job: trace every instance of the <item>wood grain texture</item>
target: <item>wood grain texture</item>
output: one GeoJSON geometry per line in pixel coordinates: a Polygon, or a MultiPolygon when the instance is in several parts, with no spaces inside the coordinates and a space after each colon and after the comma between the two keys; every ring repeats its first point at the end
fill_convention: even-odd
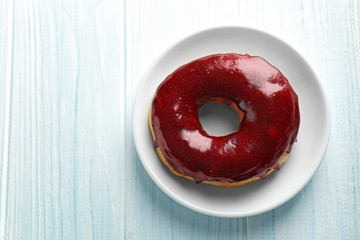
{"type": "Polygon", "coordinates": [[[11,131],[9,151],[9,165],[5,235],[7,239],[96,239],[121,237],[123,233],[123,176],[124,140],[123,136],[124,114],[121,104],[123,93],[123,34],[122,3],[111,1],[104,3],[93,1],[76,2],[66,1],[51,2],[45,1],[15,1],[14,14],[14,40],[11,112],[11,131]]]}
{"type": "Polygon", "coordinates": [[[55,1],[35,0],[1,0],[0,5],[0,154],[1,186],[0,214],[3,218],[0,235],[7,239],[360,239],[360,108],[360,3],[356,0],[334,1],[274,1],[213,0],[185,1],[103,0],[59,0],[55,1]],[[132,136],[132,108],[137,87],[144,73],[158,55],[176,41],[199,30],[220,25],[236,25],[260,27],[280,36],[298,48],[313,65],[324,84],[331,106],[332,134],[324,161],[310,183],[294,198],[282,206],[268,213],[246,218],[226,219],[211,217],[190,211],[171,200],[148,177],[137,155],[132,136]],[[13,2],[14,12],[9,10],[13,2]]]}

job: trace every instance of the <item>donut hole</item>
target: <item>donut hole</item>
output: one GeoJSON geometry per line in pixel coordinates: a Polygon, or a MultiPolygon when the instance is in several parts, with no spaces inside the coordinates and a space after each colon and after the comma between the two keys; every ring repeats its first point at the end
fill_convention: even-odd
{"type": "Polygon", "coordinates": [[[203,128],[209,135],[214,136],[225,136],[238,131],[241,120],[238,112],[234,109],[226,104],[222,104],[213,102],[210,102],[200,107],[199,112],[199,120],[203,128]]]}

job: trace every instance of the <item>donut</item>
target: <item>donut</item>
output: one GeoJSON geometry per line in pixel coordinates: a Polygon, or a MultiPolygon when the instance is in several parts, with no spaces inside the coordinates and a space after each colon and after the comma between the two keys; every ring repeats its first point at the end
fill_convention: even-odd
{"type": "Polygon", "coordinates": [[[257,180],[262,179],[281,166],[286,160],[295,141],[299,130],[300,120],[298,97],[284,75],[275,67],[259,56],[254,56],[231,53],[226,54],[216,54],[200,58],[181,66],[168,76],[159,86],[152,101],[149,112],[148,122],[155,149],[160,159],[170,170],[175,175],[189,179],[195,182],[227,187],[244,185],[257,180]],[[206,104],[212,102],[228,105],[239,114],[240,123],[237,131],[225,136],[210,136],[203,128],[199,120],[199,108],[206,104]]]}

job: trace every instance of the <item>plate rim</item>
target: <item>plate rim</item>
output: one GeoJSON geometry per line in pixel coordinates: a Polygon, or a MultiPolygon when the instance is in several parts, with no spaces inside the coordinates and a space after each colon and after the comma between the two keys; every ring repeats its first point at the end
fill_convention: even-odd
{"type": "Polygon", "coordinates": [[[226,218],[235,218],[252,216],[264,213],[275,209],[287,202],[293,198],[305,188],[317,171],[323,161],[329,144],[331,132],[331,110],[328,97],[324,85],[324,83],[315,70],[312,63],[295,47],[287,41],[285,37],[281,36],[281,38],[266,30],[258,27],[237,25],[223,25],[221,26],[210,27],[195,31],[178,40],[173,42],[156,57],[151,62],[141,79],[137,87],[132,110],[132,131],[135,147],[140,160],[147,173],[157,186],[168,196],[181,205],[196,212],[210,216],[226,218]],[[139,139],[136,136],[138,131],[135,124],[136,106],[139,105],[139,89],[147,80],[149,75],[158,62],[169,52],[185,41],[197,35],[204,34],[207,32],[226,30],[224,29],[232,29],[238,31],[253,31],[258,33],[267,35],[273,38],[281,44],[285,45],[298,55],[298,56],[307,66],[314,76],[316,81],[323,96],[325,117],[325,130],[324,139],[326,140],[319,151],[320,155],[321,156],[316,164],[316,167],[312,170],[311,174],[298,185],[297,190],[283,198],[283,199],[270,206],[266,206],[253,211],[247,211],[239,213],[230,213],[217,211],[213,211],[208,209],[202,208],[182,199],[171,191],[156,175],[146,162],[141,151],[139,151],[140,147],[139,139]]]}

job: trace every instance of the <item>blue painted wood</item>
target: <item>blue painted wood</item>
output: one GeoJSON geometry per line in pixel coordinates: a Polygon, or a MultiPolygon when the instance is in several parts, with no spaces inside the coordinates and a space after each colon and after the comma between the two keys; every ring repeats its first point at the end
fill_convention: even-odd
{"type": "Polygon", "coordinates": [[[261,239],[360,239],[360,152],[359,147],[360,112],[359,108],[360,84],[360,6],[357,0],[337,1],[291,1],[281,0],[276,2],[231,0],[225,2],[204,0],[199,1],[87,0],[79,1],[12,0],[0,2],[0,139],[1,160],[0,237],[7,239],[261,239]],[[257,216],[235,219],[225,219],[206,216],[184,208],[165,195],[148,177],[137,156],[131,131],[133,103],[137,87],[145,71],[160,53],[176,41],[196,31],[214,26],[229,24],[260,27],[278,35],[296,46],[312,63],[327,90],[331,107],[332,133],[327,153],[321,166],[309,184],[296,197],[277,209],[257,216]],[[14,48],[9,50],[9,39],[14,48]],[[11,68],[10,79],[6,73],[11,68]],[[9,10],[14,3],[14,12],[9,10]]]}
{"type": "MultiPolygon", "coordinates": [[[[9,115],[5,113],[9,111],[9,103],[8,99],[9,97],[6,93],[8,90],[11,79],[8,73],[9,68],[8,67],[7,61],[9,61],[8,56],[8,42],[12,42],[11,33],[11,29],[9,29],[9,15],[8,11],[3,11],[9,9],[9,3],[5,1],[0,1],[0,9],[5,9],[1,11],[0,18],[0,31],[4,34],[1,34],[0,39],[0,57],[0,73],[1,71],[0,78],[0,134],[0,147],[1,157],[5,153],[6,148],[6,144],[8,137],[8,131],[5,129],[8,128],[9,121],[5,119],[9,119],[9,115]]],[[[0,171],[2,174],[5,168],[6,170],[6,164],[1,159],[0,164],[0,171]]],[[[2,196],[7,194],[0,191],[0,206],[2,206],[2,202],[7,198],[2,196]]],[[[0,187],[3,183],[3,173],[0,178],[0,187]]],[[[3,210],[4,209],[0,208],[0,217],[3,210]]],[[[4,176],[5,179],[8,176],[4,176]]],[[[0,158],[3,159],[4,157],[0,158]]],[[[1,220],[4,221],[5,219],[1,220]]]]}

